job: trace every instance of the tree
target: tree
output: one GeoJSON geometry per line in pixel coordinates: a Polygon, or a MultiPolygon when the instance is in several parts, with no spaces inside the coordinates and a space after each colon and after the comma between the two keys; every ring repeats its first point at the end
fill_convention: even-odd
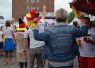
{"type": "Polygon", "coordinates": [[[73,12],[70,12],[67,20],[68,25],[71,21],[72,23],[72,19],[73,20],[75,16],[73,12]]]}

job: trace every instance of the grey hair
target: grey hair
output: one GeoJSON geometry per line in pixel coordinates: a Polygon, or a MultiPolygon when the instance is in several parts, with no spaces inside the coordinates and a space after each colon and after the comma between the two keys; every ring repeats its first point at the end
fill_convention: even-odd
{"type": "Polygon", "coordinates": [[[56,20],[58,22],[66,22],[66,21],[68,17],[68,13],[65,9],[61,8],[57,10],[55,14],[56,20]]]}

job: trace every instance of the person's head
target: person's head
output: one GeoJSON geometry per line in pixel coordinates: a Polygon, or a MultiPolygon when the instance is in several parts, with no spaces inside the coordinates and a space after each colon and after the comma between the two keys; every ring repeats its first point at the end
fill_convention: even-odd
{"type": "Polygon", "coordinates": [[[78,27],[78,22],[77,21],[73,21],[73,25],[76,27],[78,27]]]}
{"type": "Polygon", "coordinates": [[[5,24],[6,27],[10,27],[11,25],[9,20],[7,20],[5,24]]]}
{"type": "Polygon", "coordinates": [[[83,17],[82,20],[82,22],[86,24],[88,27],[92,27],[93,25],[93,23],[91,22],[89,17],[83,17]]]}
{"type": "Polygon", "coordinates": [[[79,13],[78,11],[79,15],[78,18],[82,18],[86,16],[85,15],[84,13],[79,11],[79,13]]]}
{"type": "Polygon", "coordinates": [[[68,13],[65,9],[61,8],[62,9],[57,10],[55,14],[56,20],[56,21],[60,23],[61,22],[66,22],[66,21],[68,17],[68,13]]]}
{"type": "Polygon", "coordinates": [[[38,24],[38,18],[34,18],[33,21],[35,25],[38,24]]]}

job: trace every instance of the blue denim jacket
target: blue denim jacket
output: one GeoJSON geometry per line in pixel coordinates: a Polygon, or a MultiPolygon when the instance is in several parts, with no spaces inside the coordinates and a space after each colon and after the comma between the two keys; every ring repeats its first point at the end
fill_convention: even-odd
{"type": "Polygon", "coordinates": [[[46,59],[48,59],[50,61],[59,62],[63,62],[71,60],[75,58],[76,56],[77,54],[78,56],[79,50],[78,52],[78,47],[76,43],[76,38],[79,37],[80,37],[87,34],[88,30],[87,26],[84,26],[80,28],[80,29],[73,26],[64,24],[65,23],[62,23],[58,24],[52,27],[47,28],[44,32],[40,33],[39,32],[37,29],[32,30],[34,31],[34,38],[37,40],[41,41],[45,41],[46,44],[44,50],[44,54],[43,54],[46,59]]]}

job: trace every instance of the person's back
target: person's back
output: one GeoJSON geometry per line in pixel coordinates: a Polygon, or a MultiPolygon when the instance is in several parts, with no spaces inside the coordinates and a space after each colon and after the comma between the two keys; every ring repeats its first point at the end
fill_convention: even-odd
{"type": "MultiPolygon", "coordinates": [[[[43,50],[44,41],[38,41],[34,39],[33,32],[31,28],[29,28],[26,32],[25,30],[24,37],[26,40],[29,36],[30,40],[30,41],[29,45],[30,43],[29,48],[29,55],[28,53],[29,57],[28,55],[29,63],[30,66],[28,67],[33,68],[34,66],[34,62],[36,58],[37,62],[37,67],[40,68],[41,67],[42,68],[43,66],[42,52],[43,50]]],[[[27,43],[28,43],[28,42],[27,41],[27,43]]]]}
{"type": "Polygon", "coordinates": [[[58,67],[62,68],[66,68],[64,67],[69,68],[73,68],[73,63],[74,59],[78,53],[78,46],[76,44],[76,37],[82,36],[86,34],[87,34],[87,30],[89,30],[84,26],[85,27],[81,27],[81,31],[80,29],[73,26],[68,25],[67,26],[66,21],[68,17],[68,15],[66,11],[67,10],[61,9],[59,9],[56,13],[56,21],[57,21],[56,25],[45,29],[45,31],[41,33],[38,33],[40,32],[36,29],[32,30],[34,31],[34,37],[36,40],[45,41],[46,45],[45,46],[44,53],[44,57],[48,60],[49,66],[49,68],[60,68],[58,67]]]}
{"type": "Polygon", "coordinates": [[[29,48],[31,49],[43,46],[44,44],[44,42],[42,41],[38,41],[34,39],[33,33],[32,29],[28,29],[25,33],[25,35],[28,39],[28,35],[30,39],[30,43],[29,48]]]}
{"type": "Polygon", "coordinates": [[[17,52],[23,52],[25,49],[23,45],[24,33],[25,32],[16,32],[16,36],[15,34],[16,40],[17,48],[17,52]]]}
{"type": "Polygon", "coordinates": [[[11,56],[14,49],[15,49],[14,44],[13,38],[12,34],[13,30],[11,27],[10,21],[8,21],[10,20],[6,21],[5,26],[3,29],[4,36],[4,40],[3,49],[5,52],[5,57],[6,61],[5,59],[5,64],[12,64],[11,58],[13,58],[11,56]]]}
{"type": "Polygon", "coordinates": [[[74,32],[74,27],[63,23],[59,24],[61,25],[56,25],[46,30],[48,31],[50,36],[49,37],[49,41],[48,42],[50,45],[48,47],[50,51],[48,53],[52,54],[50,55],[52,56],[47,58],[50,59],[50,60],[60,62],[60,61],[64,62],[62,61],[67,61],[71,59],[75,57],[78,53],[77,49],[78,49],[76,45],[75,39],[73,33],[74,33],[73,30],[74,32]],[[68,58],[69,56],[69,59],[68,58]]]}
{"type": "Polygon", "coordinates": [[[10,27],[4,27],[3,30],[5,39],[6,38],[13,38],[12,35],[13,29],[10,27]]]}

